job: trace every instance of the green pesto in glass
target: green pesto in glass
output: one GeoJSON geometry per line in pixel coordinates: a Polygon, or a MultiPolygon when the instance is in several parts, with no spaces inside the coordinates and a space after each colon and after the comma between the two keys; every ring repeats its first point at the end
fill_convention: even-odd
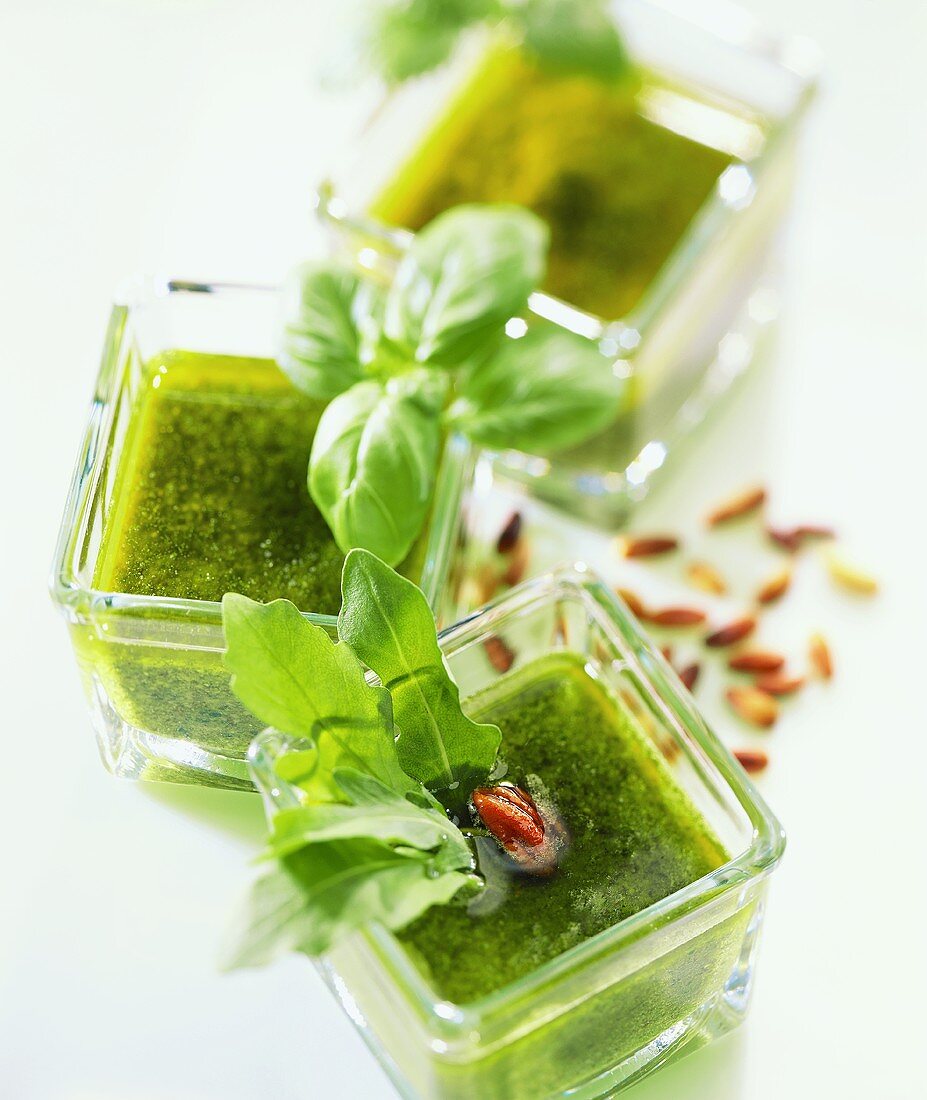
{"type": "Polygon", "coordinates": [[[499,724],[503,735],[500,756],[506,768],[505,779],[531,791],[540,802],[553,802],[572,840],[556,873],[551,879],[532,878],[510,870],[492,840],[480,841],[480,869],[487,878],[487,889],[469,904],[433,908],[398,936],[439,996],[462,1005],[478,999],[526,975],[558,955],[697,880],[727,862],[727,853],[613,692],[589,674],[578,655],[560,654],[536,660],[468,701],[470,714],[499,724]]]}
{"type": "MultiPolygon", "coordinates": [[[[96,590],[218,602],[226,591],[237,591],[259,601],[288,598],[303,611],[335,616],[340,608],[340,580],[344,557],[307,490],[307,469],[312,440],[324,405],[298,392],[272,360],[174,350],[161,354],[148,363],[132,409],[94,578],[96,590]]],[[[103,681],[112,704],[122,718],[136,728],[224,756],[243,757],[260,724],[232,694],[221,654],[210,648],[175,648],[138,644],[113,645],[95,632],[75,627],[75,643],[82,663],[103,681]]],[[[422,536],[399,570],[418,581],[426,551],[422,536]]]]}
{"type": "MultiPolygon", "coordinates": [[[[306,488],[309,452],[324,404],[298,392],[272,360],[172,351],[156,357],[147,367],[147,383],[140,391],[118,477],[117,495],[94,580],[96,589],[219,602],[226,591],[236,591],[262,602],[285,596],[303,610],[336,616],[340,607],[340,578],[344,557],[306,488]]],[[[411,558],[399,568],[408,575],[416,569],[411,558]]]]}
{"type": "Polygon", "coordinates": [[[462,202],[514,202],[531,208],[551,226],[551,248],[544,290],[580,308],[610,320],[626,316],[639,301],[732,159],[729,154],[691,139],[647,118],[641,109],[642,90],[649,88],[646,74],[632,74],[614,83],[585,76],[555,75],[527,63],[511,51],[493,53],[371,207],[372,215],[390,224],[417,230],[446,208],[462,202]]]}

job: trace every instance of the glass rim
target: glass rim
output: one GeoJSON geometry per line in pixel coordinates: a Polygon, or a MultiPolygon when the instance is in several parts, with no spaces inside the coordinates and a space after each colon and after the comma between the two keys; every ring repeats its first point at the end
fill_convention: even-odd
{"type": "MultiPolygon", "coordinates": [[[[502,1017],[526,997],[563,980],[578,969],[655,935],[675,922],[769,874],[779,862],[785,849],[785,833],[780,823],[741,766],[703,720],[678,679],[657,648],[641,631],[623,601],[601,578],[581,561],[566,563],[526,581],[439,633],[439,640],[446,657],[477,640],[507,616],[556,595],[580,601],[601,626],[606,620],[618,623],[623,640],[631,645],[637,664],[636,673],[652,684],[687,739],[691,740],[750,823],[752,831],[748,846],[712,872],[567,950],[517,980],[472,1002],[457,1004],[437,995],[392,931],[376,924],[355,934],[385,968],[390,979],[429,1030],[446,1038],[466,1038],[469,1032],[490,1017],[502,1017]],[[639,657],[646,654],[647,669],[640,666],[639,657]]],[[[247,756],[255,785],[272,805],[280,792],[280,778],[266,774],[268,759],[280,745],[280,734],[268,729],[255,737],[247,756]]]]}
{"type": "MultiPolygon", "coordinates": [[[[528,312],[592,340],[614,340],[616,358],[633,351],[674,299],[678,288],[685,283],[688,274],[743,205],[740,197],[725,197],[717,182],[687,225],[662,266],[632,308],[624,316],[608,318],[583,309],[553,295],[538,291],[529,297],[528,312]]],[[[717,18],[711,18],[712,0],[699,0],[699,10],[682,13],[661,0],[634,0],[640,7],[657,9],[679,22],[682,34],[688,26],[765,63],[772,64],[798,81],[800,90],[791,107],[780,118],[764,119],[764,139],[758,153],[745,159],[736,157],[729,169],[744,163],[751,171],[757,189],[778,150],[796,130],[816,95],[819,71],[817,56],[812,60],[809,40],[800,36],[778,35],[764,30],[760,22],[744,13],[737,32],[726,31],[717,18]]],[[[404,252],[415,233],[404,227],[392,227],[365,212],[348,210],[338,194],[337,180],[325,176],[314,192],[314,207],[319,221],[349,233],[369,237],[388,251],[404,252]]],[[[462,74],[457,74],[449,91],[442,94],[447,106],[476,73],[481,62],[493,48],[494,35],[489,34],[462,74]]],[[[424,141],[443,117],[440,112],[424,129],[424,141]]]]}
{"type": "MultiPolygon", "coordinates": [[[[81,619],[103,612],[157,612],[161,618],[195,616],[197,623],[222,625],[222,602],[173,596],[147,595],[96,588],[79,580],[77,564],[78,536],[94,504],[93,484],[108,454],[108,427],[105,414],[118,397],[118,353],[130,315],[155,301],[183,295],[235,296],[244,295],[277,296],[283,287],[272,284],[224,281],[195,281],[156,275],[139,274],[122,281],[114,295],[88,416],[69,485],[47,585],[53,602],[63,611],[81,619]]],[[[445,441],[432,504],[432,517],[443,515],[464,490],[468,461],[474,454],[473,446],[459,433],[453,433],[445,441]]],[[[419,582],[431,606],[435,609],[449,564],[452,535],[448,525],[431,521],[426,528],[426,575],[419,582]],[[445,563],[439,570],[427,566],[433,560],[445,563]]],[[[337,615],[301,611],[308,621],[332,630],[337,624],[337,615]]]]}

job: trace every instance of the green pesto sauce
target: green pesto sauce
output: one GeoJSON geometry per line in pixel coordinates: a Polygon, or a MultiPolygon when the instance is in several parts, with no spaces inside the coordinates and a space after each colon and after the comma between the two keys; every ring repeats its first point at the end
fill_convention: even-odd
{"type": "Polygon", "coordinates": [[[433,908],[399,935],[440,996],[458,1003],[467,1003],[507,985],[564,952],[723,865],[728,856],[616,697],[586,671],[581,660],[572,654],[541,659],[501,680],[491,691],[470,700],[468,711],[499,724],[503,734],[501,756],[508,768],[505,778],[531,791],[540,800],[550,798],[571,834],[570,846],[554,878],[544,880],[503,871],[492,841],[481,842],[481,869],[487,876],[488,888],[470,905],[433,908]]]}
{"type": "Polygon", "coordinates": [[[118,484],[95,580],[96,588],[127,593],[218,601],[229,590],[263,601],[285,596],[303,610],[336,615],[340,606],[340,577],[344,558],[307,489],[307,469],[312,440],[324,405],[299,393],[271,360],[171,351],[148,363],[137,398],[118,474],[118,484]]]}
{"type": "Polygon", "coordinates": [[[147,383],[140,389],[120,469],[116,500],[95,586],[114,591],[215,601],[233,590],[263,601],[285,596],[304,609],[337,614],[343,557],[307,490],[307,467],[313,436],[323,406],[297,392],[272,361],[176,351],[164,354],[146,366],[147,383]]]}
{"type": "MultiPolygon", "coordinates": [[[[287,597],[304,611],[337,615],[343,556],[307,490],[307,470],[312,441],[323,406],[296,391],[273,361],[171,350],[147,364],[131,407],[94,580],[97,589],[134,594],[217,601],[229,590],[263,601],[287,597]]],[[[261,725],[233,695],[221,653],[212,649],[135,644],[112,645],[95,630],[76,629],[75,642],[87,675],[100,681],[122,724],[143,732],[139,750],[161,768],[164,761],[204,751],[240,762],[261,725]]],[[[425,553],[426,536],[420,538],[399,570],[418,581],[425,553]]],[[[157,772],[158,777],[182,780],[184,764],[174,773],[157,772]]],[[[199,782],[209,782],[209,772],[199,772],[199,782]]],[[[243,769],[235,785],[247,785],[243,769]]]]}
{"type": "Polygon", "coordinates": [[[623,317],[638,303],[732,158],[728,154],[692,140],[649,120],[640,112],[639,89],[634,82],[609,83],[580,76],[556,76],[505,55],[493,55],[372,207],[372,213],[391,224],[418,229],[447,207],[463,202],[514,202],[531,208],[551,226],[551,246],[545,290],[607,320],[623,317]]]}

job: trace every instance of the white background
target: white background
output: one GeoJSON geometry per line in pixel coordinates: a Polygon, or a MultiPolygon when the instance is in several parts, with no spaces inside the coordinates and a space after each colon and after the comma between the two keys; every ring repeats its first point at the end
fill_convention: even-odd
{"type": "MultiPolygon", "coordinates": [[[[67,638],[44,593],[45,576],[96,367],[111,291],[124,276],[141,269],[194,277],[276,280],[309,245],[308,190],[363,105],[346,101],[335,110],[315,92],[310,74],[331,43],[331,3],[240,0],[1,0],[0,5],[0,353],[2,364],[3,781],[0,804],[0,1096],[14,1100],[212,1100],[390,1097],[392,1090],[305,961],[293,958],[267,971],[220,977],[215,968],[217,942],[244,883],[262,823],[256,798],[206,791],[134,786],[111,779],[99,766],[67,638]]],[[[927,390],[925,383],[925,5],[917,0],[748,0],[777,27],[815,37],[827,58],[824,88],[813,118],[789,238],[785,314],[772,368],[751,378],[677,467],[674,479],[641,510],[638,527],[693,531],[706,502],[758,475],[771,486],[776,518],[833,521],[853,553],[880,572],[884,592],[871,604],[834,595],[812,559],[803,565],[794,595],[770,620],[768,638],[801,652],[809,629],[824,628],[837,650],[838,678],[795,702],[768,741],[774,761],[760,785],[789,830],[790,848],[773,887],[753,1013],[746,1028],[638,1086],[637,1100],[769,1100],[780,1097],[906,1098],[925,1095],[925,728],[927,565],[922,548],[927,390]]],[[[729,743],[746,743],[709,680],[701,696],[729,743]]],[[[760,550],[733,535],[711,551],[741,563],[760,550]]]]}

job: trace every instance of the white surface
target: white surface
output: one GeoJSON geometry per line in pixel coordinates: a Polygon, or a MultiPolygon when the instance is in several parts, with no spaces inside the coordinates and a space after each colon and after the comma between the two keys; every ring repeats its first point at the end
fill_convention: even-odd
{"type": "MultiPolygon", "coordinates": [[[[308,189],[358,104],[331,109],[312,91],[311,67],[331,39],[316,25],[321,3],[181,0],[0,0],[0,341],[6,392],[3,448],[4,771],[0,816],[0,1095],[15,1100],[212,1100],[390,1097],[391,1089],[306,962],[294,958],[266,972],[219,976],[215,950],[261,827],[258,802],[239,795],[118,784],[99,767],[66,635],[44,595],[45,578],[114,285],[137,269],[210,277],[277,278],[308,246],[308,189]]],[[[832,521],[886,582],[878,601],[867,605],[834,596],[810,563],[769,634],[801,647],[809,628],[821,627],[834,639],[839,672],[833,687],[806,693],[769,740],[776,758],[761,786],[790,831],[790,850],[774,882],[753,1014],[742,1031],[640,1085],[637,1100],[772,1100],[779,1097],[912,1098],[927,1091],[923,1049],[925,954],[924,696],[927,576],[923,553],[925,216],[925,8],[919,1],[751,0],[748,6],[819,41],[829,61],[793,217],[784,323],[772,370],[751,380],[640,515],[639,528],[691,529],[705,502],[759,475],[772,487],[778,517],[832,521]]],[[[709,684],[702,698],[723,733],[735,729],[709,684]]]]}

